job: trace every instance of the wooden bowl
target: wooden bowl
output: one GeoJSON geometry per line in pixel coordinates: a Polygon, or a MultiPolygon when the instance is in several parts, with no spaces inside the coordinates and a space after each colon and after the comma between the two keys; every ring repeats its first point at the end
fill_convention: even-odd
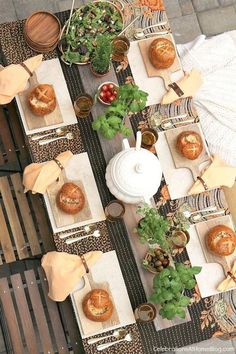
{"type": "Polygon", "coordinates": [[[34,13],[29,17],[27,19],[24,26],[24,31],[23,31],[25,39],[30,48],[36,51],[45,53],[52,50],[56,47],[60,37],[61,27],[60,21],[56,16],[49,12],[43,11],[39,11],[34,13]]]}

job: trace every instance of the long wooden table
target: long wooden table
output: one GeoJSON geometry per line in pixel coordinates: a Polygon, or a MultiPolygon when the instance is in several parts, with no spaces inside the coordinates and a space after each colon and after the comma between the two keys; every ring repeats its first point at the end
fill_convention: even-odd
{"type": "MultiPolygon", "coordinates": [[[[110,353],[146,353],[161,352],[163,348],[170,348],[180,347],[209,338],[217,332],[224,331],[224,326],[216,310],[222,300],[226,303],[230,301],[227,295],[201,300],[197,288],[193,292],[193,303],[189,310],[190,320],[173,326],[169,323],[163,326],[167,328],[157,331],[153,324],[139,325],[133,325],[128,328],[133,334],[135,339],[129,344],[125,344],[106,351],[110,353]],[[206,313],[211,317],[207,321],[204,317],[206,313]]],[[[114,249],[116,250],[133,308],[146,301],[146,297],[150,292],[151,279],[140,266],[141,256],[145,249],[140,246],[132,233],[132,229],[136,222],[135,207],[126,205],[126,213],[123,221],[114,223],[102,222],[97,225],[103,230],[103,238],[100,242],[85,240],[78,245],[68,246],[55,235],[53,236],[57,250],[69,252],[76,254],[81,254],[91,250],[99,249],[105,252],[114,249]]],[[[104,206],[113,198],[106,187],[104,176],[106,165],[112,156],[121,150],[122,137],[118,136],[111,141],[105,140],[94,132],[91,127],[92,119],[102,112],[104,107],[98,103],[93,109],[89,119],[79,119],[77,124],[69,127],[76,135],[75,141],[62,141],[50,144],[50,148],[40,147],[28,137],[27,141],[33,162],[42,162],[52,159],[59,153],[69,149],[74,153],[87,152],[90,159],[100,195],[104,206]]],[[[20,62],[36,54],[26,46],[22,32],[24,21],[19,21],[15,23],[0,25],[0,33],[2,52],[5,58],[5,65],[14,62],[20,62]]],[[[90,69],[86,66],[75,66],[69,67],[61,62],[62,67],[72,101],[81,92],[87,92],[93,95],[99,85],[104,79],[96,79],[91,76],[90,69]]],[[[174,211],[182,201],[168,201],[164,196],[165,181],[163,180],[160,190],[154,198],[154,203],[161,207],[161,211],[165,214],[174,211]]],[[[222,191],[215,191],[210,196],[192,197],[187,201],[194,206],[205,206],[212,200],[218,205],[222,206],[222,191]]],[[[147,117],[150,112],[163,109],[159,104],[146,109],[140,114],[134,116],[126,123],[131,126],[135,133],[140,122],[147,121],[147,117]]],[[[129,66],[123,71],[118,74],[114,71],[118,64],[114,64],[114,67],[105,79],[123,84],[126,77],[131,76],[129,66]]],[[[148,25],[150,21],[149,17],[143,16],[134,26],[138,27],[148,25]]],[[[86,353],[95,353],[95,347],[88,345],[86,339],[83,342],[86,353]]],[[[176,260],[188,262],[188,256],[185,251],[176,256],[176,260]]],[[[141,10],[139,6],[136,11],[128,13],[127,23],[141,10]]],[[[178,113],[179,107],[170,104],[166,111],[178,113]]],[[[68,12],[57,14],[63,24],[68,17],[68,12]]],[[[44,57],[48,59],[57,57],[59,53],[55,51],[44,57]]],[[[157,11],[154,15],[153,21],[163,16],[157,11]]],[[[189,106],[189,98],[183,102],[183,107],[189,106]]],[[[134,135],[130,140],[130,144],[134,144],[134,135]]]]}

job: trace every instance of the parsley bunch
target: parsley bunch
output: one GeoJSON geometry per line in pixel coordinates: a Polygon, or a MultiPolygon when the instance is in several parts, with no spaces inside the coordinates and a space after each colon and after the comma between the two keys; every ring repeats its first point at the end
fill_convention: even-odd
{"type": "Polygon", "coordinates": [[[108,139],[114,138],[117,133],[120,133],[127,137],[131,134],[131,130],[123,125],[123,118],[130,113],[137,113],[141,111],[145,108],[148,94],[140,89],[137,85],[129,84],[124,84],[119,87],[118,95],[116,100],[106,109],[106,111],[95,120],[92,125],[93,129],[97,131],[104,137],[108,139]]]}

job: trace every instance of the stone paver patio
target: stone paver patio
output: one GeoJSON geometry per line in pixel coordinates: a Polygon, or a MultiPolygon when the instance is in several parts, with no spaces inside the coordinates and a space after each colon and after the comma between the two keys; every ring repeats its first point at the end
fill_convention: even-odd
{"type": "MultiPolygon", "coordinates": [[[[168,17],[169,17],[172,29],[177,43],[184,43],[192,40],[202,33],[208,36],[213,36],[220,33],[231,30],[236,30],[236,0],[164,0],[168,17]]],[[[18,19],[24,19],[34,11],[42,9],[57,12],[69,9],[71,5],[71,0],[0,0],[0,23],[14,21],[18,19]]],[[[236,340],[230,341],[222,341],[218,339],[212,339],[181,349],[187,354],[196,352],[200,354],[207,353],[227,352],[228,354],[232,354],[236,353],[236,340]]],[[[0,330],[0,354],[5,354],[3,341],[0,330]]]]}

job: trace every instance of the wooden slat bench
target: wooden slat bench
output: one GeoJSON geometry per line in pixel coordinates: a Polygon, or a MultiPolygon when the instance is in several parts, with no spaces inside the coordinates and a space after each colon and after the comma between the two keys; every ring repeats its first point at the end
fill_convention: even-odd
{"type": "Polygon", "coordinates": [[[0,235],[0,265],[4,262],[8,263],[20,259],[28,258],[45,253],[55,248],[52,238],[51,232],[47,217],[44,208],[38,195],[32,195],[24,194],[24,188],[22,184],[22,179],[19,173],[8,176],[0,177],[0,226],[1,230],[0,235]]]}
{"type": "Polygon", "coordinates": [[[63,322],[64,318],[64,314],[60,312],[60,307],[68,308],[68,302],[66,301],[59,304],[51,300],[48,296],[48,284],[41,266],[37,272],[33,269],[25,271],[22,275],[16,274],[0,279],[0,296],[1,304],[9,333],[12,347],[13,354],[54,354],[52,353],[64,354],[73,352],[75,354],[83,354],[84,352],[82,348],[78,328],[72,313],[67,314],[65,322],[66,326],[63,322]]]}

